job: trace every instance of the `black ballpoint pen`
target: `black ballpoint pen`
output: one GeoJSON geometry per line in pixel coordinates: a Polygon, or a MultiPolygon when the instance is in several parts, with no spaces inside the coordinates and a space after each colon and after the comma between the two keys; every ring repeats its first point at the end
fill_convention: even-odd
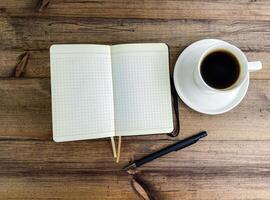
{"type": "Polygon", "coordinates": [[[124,170],[128,170],[129,169],[138,167],[153,160],[169,153],[173,151],[177,151],[184,148],[189,146],[195,143],[200,139],[207,136],[207,134],[206,130],[195,135],[178,142],[162,149],[158,151],[140,159],[135,161],[129,165],[124,168],[124,170]]]}

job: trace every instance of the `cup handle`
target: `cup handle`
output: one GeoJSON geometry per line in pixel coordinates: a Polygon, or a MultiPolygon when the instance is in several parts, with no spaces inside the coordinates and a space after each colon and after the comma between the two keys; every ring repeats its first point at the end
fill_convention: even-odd
{"type": "Polygon", "coordinates": [[[252,62],[248,62],[248,69],[250,72],[257,71],[262,69],[262,65],[261,61],[256,61],[252,62]]]}

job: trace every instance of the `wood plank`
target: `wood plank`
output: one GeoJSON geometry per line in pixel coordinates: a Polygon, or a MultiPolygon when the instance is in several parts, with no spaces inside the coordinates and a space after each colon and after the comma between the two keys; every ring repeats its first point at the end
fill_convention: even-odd
{"type": "MultiPolygon", "coordinates": [[[[10,77],[14,76],[14,73],[15,67],[19,60],[19,56],[24,52],[22,51],[14,51],[0,50],[0,77],[10,77]]],[[[28,65],[27,68],[32,68],[32,66],[30,65],[28,65]]],[[[27,75],[26,72],[25,75],[27,75]]]]}
{"type": "MultiPolygon", "coordinates": [[[[50,77],[50,67],[49,48],[48,50],[44,50],[28,51],[30,55],[27,65],[24,71],[21,76],[21,77],[30,78],[46,78],[50,77]]],[[[21,55],[26,52],[26,51],[22,50],[0,50],[0,78],[10,78],[14,77],[14,74],[15,68],[17,64],[20,60],[21,55]]]]}
{"type": "Polygon", "coordinates": [[[120,177],[112,174],[110,175],[96,174],[98,175],[90,175],[86,174],[76,177],[67,174],[62,176],[56,175],[43,177],[45,176],[38,176],[40,175],[28,177],[27,175],[23,177],[1,177],[0,182],[0,187],[1,197],[4,199],[26,199],[24,200],[33,199],[37,200],[42,199],[74,199],[97,200],[107,200],[111,199],[118,200],[124,200],[128,199],[133,200],[138,200],[135,194],[132,190],[130,185],[130,181],[125,178],[127,177],[120,177]]]}
{"type": "Polygon", "coordinates": [[[27,138],[47,138],[47,139],[51,137],[51,113],[50,84],[49,79],[36,79],[22,80],[16,79],[12,80],[8,79],[1,80],[0,89],[1,96],[0,101],[0,123],[1,129],[0,131],[3,138],[7,137],[11,137],[15,135],[18,137],[27,138]]]}
{"type": "MultiPolygon", "coordinates": [[[[119,171],[132,159],[138,159],[174,142],[170,139],[166,140],[157,138],[149,140],[145,137],[138,139],[135,138],[131,140],[126,137],[123,140],[123,148],[122,150],[120,164],[115,163],[111,150],[109,139],[105,139],[82,141],[63,143],[56,143],[52,141],[46,141],[27,139],[1,139],[0,144],[2,150],[0,155],[1,161],[0,170],[1,168],[1,175],[11,175],[15,172],[19,175],[35,175],[39,174],[41,169],[43,175],[55,174],[64,175],[64,174],[79,175],[83,173],[90,173],[109,174],[114,172],[120,175],[126,173],[119,171]]],[[[269,171],[270,158],[270,141],[254,140],[243,140],[239,141],[221,140],[210,140],[206,138],[196,144],[178,152],[174,152],[145,165],[136,170],[139,173],[163,173],[169,175],[171,170],[177,175],[180,175],[176,172],[186,171],[189,175],[189,170],[193,170],[195,175],[200,176],[200,172],[217,174],[226,176],[226,173],[231,174],[239,175],[246,178],[250,173],[255,173],[262,174],[269,171]],[[234,169],[237,165],[240,169],[234,169]],[[257,173],[254,169],[258,169],[257,173]]]]}
{"type": "Polygon", "coordinates": [[[59,43],[88,43],[115,44],[133,42],[166,42],[171,48],[180,47],[184,47],[197,40],[208,38],[218,38],[232,43],[245,51],[270,52],[270,30],[268,29],[269,23],[265,21],[243,21],[211,20],[148,20],[126,19],[119,20],[109,19],[93,19],[57,17],[11,17],[1,16],[0,21],[2,28],[0,40],[1,50],[9,50],[13,49],[20,50],[47,50],[52,44],[59,43]]]}
{"type": "MultiPolygon", "coordinates": [[[[55,199],[76,199],[99,200],[117,199],[122,200],[130,199],[131,200],[138,200],[130,185],[130,178],[126,176],[116,176],[115,174],[105,175],[104,174],[90,175],[85,173],[77,177],[72,175],[53,176],[42,176],[38,175],[34,176],[14,177],[7,176],[0,179],[0,191],[3,199],[44,199],[44,197],[55,199]]],[[[225,176],[217,177],[215,173],[209,178],[209,174],[199,177],[190,174],[185,176],[183,170],[183,175],[173,175],[167,176],[163,174],[155,173],[146,173],[142,174],[146,183],[150,186],[152,195],[156,197],[156,199],[177,200],[181,199],[186,200],[192,200],[196,199],[205,200],[226,200],[230,199],[245,200],[252,200],[257,199],[264,200],[268,200],[270,196],[269,187],[269,176],[259,175],[255,175],[250,177],[230,176],[225,176]]]]}
{"type": "MultiPolygon", "coordinates": [[[[205,1],[199,0],[181,0],[177,1],[171,0],[164,1],[158,0],[138,1],[120,0],[102,0],[98,1],[86,0],[82,1],[70,0],[69,1],[63,0],[51,0],[48,8],[43,11],[43,15],[48,16],[65,16],[88,17],[115,18],[127,18],[150,19],[224,19],[233,20],[237,19],[246,20],[270,20],[270,14],[269,12],[270,6],[267,0],[254,1],[246,0],[231,1],[217,0],[209,0],[205,1]]],[[[23,1],[17,0],[2,0],[0,3],[0,8],[4,12],[11,16],[25,16],[38,15],[38,1],[34,0],[27,0],[23,1]]]]}
{"type": "MultiPolygon", "coordinates": [[[[109,146],[109,140],[97,140],[56,144],[50,141],[32,141],[0,140],[0,146],[2,150],[0,153],[1,165],[0,193],[4,194],[4,198],[18,198],[22,199],[50,197],[58,198],[117,199],[137,199],[130,185],[130,176],[119,169],[133,157],[140,157],[172,142],[164,140],[124,140],[122,159],[119,165],[113,162],[109,146]]],[[[182,198],[186,200],[199,198],[207,200],[222,199],[237,199],[241,200],[252,199],[270,199],[269,183],[270,141],[212,141],[202,140],[197,144],[181,151],[173,153],[145,165],[137,171],[137,175],[147,184],[157,199],[177,199],[182,198]]]]}
{"type": "MultiPolygon", "coordinates": [[[[270,127],[270,80],[252,80],[246,97],[238,107],[226,114],[214,116],[203,115],[192,110],[180,102],[181,137],[186,137],[195,133],[200,130],[207,129],[211,133],[207,140],[270,140],[270,135],[268,134],[270,127]]],[[[4,79],[0,80],[0,121],[1,127],[0,132],[1,138],[27,138],[47,140],[51,140],[51,117],[50,84],[49,78],[43,79],[12,79],[14,80],[4,79]]],[[[169,138],[165,135],[157,136],[145,136],[145,139],[151,140],[154,138],[165,139],[169,138]]],[[[132,140],[137,137],[129,137],[132,140]]]]}
{"type": "Polygon", "coordinates": [[[164,42],[168,44],[170,48],[171,58],[171,70],[177,57],[184,48],[196,40],[207,38],[218,38],[232,43],[236,45],[246,52],[248,57],[252,60],[259,59],[263,61],[264,66],[264,70],[252,74],[252,79],[270,79],[270,60],[268,53],[270,50],[270,36],[268,26],[268,22],[254,22],[236,21],[232,22],[221,20],[215,20],[209,21],[201,20],[174,20],[169,22],[162,20],[146,20],[142,21],[134,20],[114,20],[92,19],[90,22],[88,19],[66,18],[62,17],[50,18],[46,17],[38,18],[25,17],[17,18],[18,17],[10,18],[2,15],[0,22],[2,29],[0,33],[0,77],[8,77],[12,76],[15,66],[18,61],[18,57],[26,51],[30,51],[30,58],[23,77],[49,77],[49,46],[56,43],[89,43],[112,44],[139,42],[164,42]]]}

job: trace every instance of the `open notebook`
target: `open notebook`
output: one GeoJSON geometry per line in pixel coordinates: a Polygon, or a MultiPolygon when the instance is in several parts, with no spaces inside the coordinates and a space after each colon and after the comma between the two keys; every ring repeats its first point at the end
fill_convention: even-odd
{"type": "Polygon", "coordinates": [[[58,142],[98,138],[114,136],[141,135],[163,133],[167,133],[173,131],[173,122],[171,98],[169,72],[168,49],[167,45],[162,43],[156,43],[150,44],[126,44],[109,46],[107,45],[53,45],[50,50],[51,64],[52,113],[53,117],[53,139],[58,142]]]}

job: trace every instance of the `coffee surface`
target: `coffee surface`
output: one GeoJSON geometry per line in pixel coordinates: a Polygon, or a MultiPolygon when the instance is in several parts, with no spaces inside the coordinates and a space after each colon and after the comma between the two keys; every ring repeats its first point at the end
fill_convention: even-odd
{"type": "Polygon", "coordinates": [[[225,89],[231,86],[237,81],[240,74],[240,65],[237,59],[234,55],[229,52],[221,50],[220,51],[216,51],[211,53],[204,58],[201,65],[200,70],[203,80],[210,86],[217,89],[225,89]]]}

